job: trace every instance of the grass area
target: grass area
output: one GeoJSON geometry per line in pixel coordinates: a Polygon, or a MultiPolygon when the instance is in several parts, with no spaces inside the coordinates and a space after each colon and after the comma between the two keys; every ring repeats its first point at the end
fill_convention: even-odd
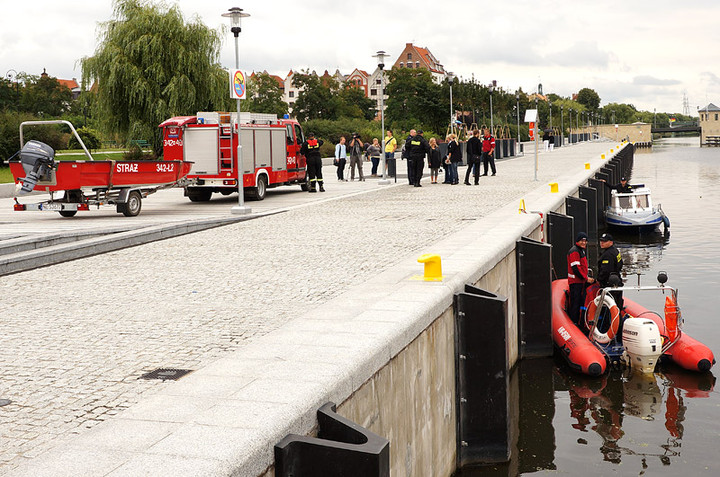
{"type": "Polygon", "coordinates": [[[9,167],[0,167],[0,183],[10,183],[14,182],[14,179],[10,170],[9,167]]]}

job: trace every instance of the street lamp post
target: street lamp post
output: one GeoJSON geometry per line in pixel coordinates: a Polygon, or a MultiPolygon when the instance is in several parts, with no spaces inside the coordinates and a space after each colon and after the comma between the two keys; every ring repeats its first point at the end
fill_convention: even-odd
{"type": "MultiPolygon", "coordinates": [[[[237,164],[238,198],[238,204],[230,209],[232,214],[249,214],[252,208],[244,206],[244,183],[241,140],[241,100],[237,98],[237,154],[236,152],[237,164]]],[[[238,36],[241,31],[241,19],[250,15],[243,12],[242,8],[234,7],[221,16],[231,19],[231,30],[235,39],[235,59],[236,69],[240,69],[239,56],[238,36]]]]}
{"type": "Polygon", "coordinates": [[[449,93],[450,95],[450,132],[452,133],[454,129],[455,121],[455,117],[453,107],[452,89],[453,83],[455,76],[453,72],[448,72],[449,93]]]}
{"type": "Polygon", "coordinates": [[[561,146],[564,145],[564,105],[561,105],[561,129],[560,134],[561,138],[561,146]]]}
{"type": "Polygon", "coordinates": [[[381,185],[386,185],[390,183],[386,175],[386,153],[385,151],[386,143],[385,139],[386,135],[384,124],[384,69],[386,52],[379,50],[375,56],[378,62],[378,67],[380,71],[380,101],[382,141],[381,164],[382,177],[378,184],[381,185]]]}
{"type": "Polygon", "coordinates": [[[493,80],[491,84],[489,85],[490,99],[490,108],[491,130],[491,134],[495,134],[494,130],[493,109],[493,93],[496,86],[496,80],[493,80]]]}
{"type": "Polygon", "coordinates": [[[576,128],[578,135],[578,143],[580,139],[579,134],[580,132],[579,125],[580,111],[576,111],[576,128]]]}
{"type": "Polygon", "coordinates": [[[569,108],[569,143],[572,144],[573,144],[572,137],[572,115],[573,109],[571,108],[569,108]]]}
{"type": "Polygon", "coordinates": [[[552,128],[552,104],[550,100],[548,98],[549,116],[549,124],[551,130],[552,128]]]}
{"type": "Polygon", "coordinates": [[[520,141],[520,125],[519,127],[520,121],[520,116],[519,99],[520,97],[519,92],[516,92],[516,96],[517,118],[517,140],[516,151],[516,155],[519,155],[520,141]]]}

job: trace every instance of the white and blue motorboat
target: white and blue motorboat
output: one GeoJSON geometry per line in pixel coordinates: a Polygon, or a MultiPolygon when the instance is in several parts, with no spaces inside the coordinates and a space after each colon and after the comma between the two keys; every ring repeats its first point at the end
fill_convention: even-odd
{"type": "Polygon", "coordinates": [[[611,191],[610,205],[605,210],[606,225],[631,232],[650,232],[663,223],[666,231],[669,229],[670,223],[660,205],[654,206],[649,188],[642,185],[636,185],[630,193],[620,193],[615,190],[611,191]]]}

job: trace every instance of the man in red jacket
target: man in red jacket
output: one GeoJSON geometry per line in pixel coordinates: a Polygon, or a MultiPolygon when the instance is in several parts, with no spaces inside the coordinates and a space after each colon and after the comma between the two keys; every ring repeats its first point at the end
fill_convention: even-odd
{"type": "Polygon", "coordinates": [[[595,279],[588,277],[588,264],[586,252],[586,248],[588,239],[587,234],[581,232],[576,235],[575,244],[569,251],[567,257],[568,269],[569,301],[568,314],[571,320],[582,329],[580,325],[581,313],[581,308],[585,301],[586,291],[586,284],[593,283],[595,279]]]}
{"type": "Polygon", "coordinates": [[[489,128],[484,128],[484,134],[482,140],[482,154],[484,171],[483,176],[488,176],[488,165],[490,165],[492,171],[492,175],[495,176],[496,174],[496,169],[494,159],[495,139],[490,133],[489,128]]]}

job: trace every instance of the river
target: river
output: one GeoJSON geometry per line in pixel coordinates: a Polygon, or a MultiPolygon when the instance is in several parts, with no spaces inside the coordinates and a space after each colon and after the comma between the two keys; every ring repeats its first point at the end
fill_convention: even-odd
{"type": "MultiPolygon", "coordinates": [[[[720,395],[715,385],[717,366],[707,373],[690,373],[671,366],[663,366],[653,375],[646,377],[616,370],[600,378],[578,376],[556,359],[524,360],[513,370],[511,392],[512,460],[507,463],[457,471],[456,477],[525,476],[537,473],[592,476],[720,476],[720,466],[716,453],[720,443],[720,395]]],[[[717,315],[720,308],[720,259],[717,242],[720,233],[720,149],[699,147],[698,137],[657,140],[651,151],[637,150],[630,183],[643,183],[651,188],[654,202],[660,204],[672,223],[668,234],[660,232],[640,237],[615,234],[615,241],[623,256],[629,284],[653,285],[658,271],[666,271],[669,277],[668,284],[679,289],[679,301],[685,321],[684,331],[708,345],[718,357],[720,350],[720,328],[717,315]]],[[[625,292],[627,296],[651,309],[662,310],[662,302],[652,301],[649,295],[625,292]]]]}

